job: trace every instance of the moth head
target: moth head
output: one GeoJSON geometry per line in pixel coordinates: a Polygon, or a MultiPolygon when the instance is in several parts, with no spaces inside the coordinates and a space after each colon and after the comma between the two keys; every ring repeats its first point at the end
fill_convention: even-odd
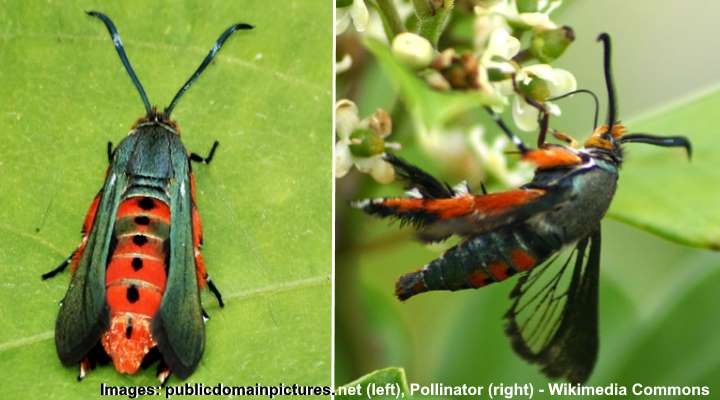
{"type": "Polygon", "coordinates": [[[610,36],[606,33],[601,33],[596,40],[603,42],[604,62],[604,71],[606,87],[608,95],[608,107],[606,124],[596,128],[586,142],[584,147],[589,148],[602,149],[614,153],[618,158],[622,158],[622,144],[629,143],[643,143],[666,147],[684,147],[689,158],[691,154],[691,145],[688,139],[682,136],[660,136],[643,133],[638,133],[628,134],[626,128],[617,119],[617,105],[613,78],[611,68],[611,45],[610,36]]]}

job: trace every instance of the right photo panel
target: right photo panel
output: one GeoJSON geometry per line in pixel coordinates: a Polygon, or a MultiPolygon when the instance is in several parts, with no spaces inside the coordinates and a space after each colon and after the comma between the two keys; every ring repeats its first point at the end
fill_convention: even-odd
{"type": "Polygon", "coordinates": [[[337,398],[584,398],[614,396],[621,398],[713,398],[720,389],[720,294],[720,168],[720,117],[720,59],[717,20],[720,4],[694,1],[480,0],[336,0],[335,207],[335,381],[337,398]]]}

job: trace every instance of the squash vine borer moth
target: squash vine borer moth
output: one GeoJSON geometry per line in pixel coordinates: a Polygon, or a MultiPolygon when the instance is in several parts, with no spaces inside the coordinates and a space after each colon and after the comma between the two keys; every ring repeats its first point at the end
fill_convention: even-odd
{"type": "MultiPolygon", "coordinates": [[[[569,145],[547,144],[541,139],[537,149],[529,149],[491,109],[487,109],[503,132],[513,141],[523,159],[534,163],[536,170],[532,181],[515,190],[493,193],[471,194],[465,185],[454,188],[439,181],[422,170],[391,154],[385,156],[408,186],[408,197],[370,199],[353,202],[353,206],[378,217],[392,217],[416,227],[420,239],[428,242],[441,241],[452,235],[461,236],[461,242],[419,270],[401,276],[396,284],[396,295],[401,301],[426,291],[478,288],[504,280],[515,274],[521,275],[510,295],[513,304],[505,315],[506,331],[516,352],[529,362],[539,364],[548,377],[566,379],[573,382],[586,382],[592,371],[598,355],[598,292],[601,236],[600,223],[611,203],[623,158],[623,144],[637,142],[669,147],[684,147],[689,158],[692,144],[683,136],[663,137],[646,134],[628,134],[626,129],[616,118],[616,103],[610,63],[610,37],[602,33],[597,39],[604,44],[604,71],[608,97],[607,124],[595,128],[582,149],[569,145]],[[570,248],[568,258],[559,258],[562,248],[570,248]]],[[[556,137],[574,143],[569,136],[556,132],[556,137]]],[[[543,127],[539,138],[546,134],[543,127]]]]}
{"type": "Polygon", "coordinates": [[[97,363],[111,359],[118,372],[133,374],[142,366],[159,359],[158,377],[163,384],[172,372],[184,380],[196,369],[204,349],[204,320],[207,316],[201,305],[199,290],[207,286],[223,307],[222,296],[206,272],[200,249],[202,242],[201,223],[195,200],[195,183],[190,162],[210,163],[218,145],[216,140],[206,158],[187,152],[180,139],[178,124],[169,118],[178,101],[211,62],[230,35],[240,29],[252,29],[251,25],[241,23],[233,25],[223,32],[201,64],[176,94],[168,107],[162,113],[150,105],[147,96],[126,55],[118,32],[110,18],[100,12],[90,11],[89,15],[101,19],[109,32],[118,55],[144,103],[146,114],[135,123],[128,135],[114,150],[108,142],[109,166],[103,186],[93,201],[83,224],[81,244],[57,268],[43,275],[45,280],[70,267],[73,276],[56,320],[55,340],[58,356],[65,366],[80,364],[79,380],[97,363]]]}

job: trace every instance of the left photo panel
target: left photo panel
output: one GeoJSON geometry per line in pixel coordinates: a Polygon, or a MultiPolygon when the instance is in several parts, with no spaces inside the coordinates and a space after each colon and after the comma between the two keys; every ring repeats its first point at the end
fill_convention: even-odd
{"type": "Polygon", "coordinates": [[[332,254],[332,158],[333,2],[289,0],[273,8],[266,0],[198,1],[144,1],[0,1],[0,76],[0,135],[3,145],[0,154],[0,237],[0,267],[5,273],[0,289],[0,364],[3,398],[81,398],[103,396],[227,396],[329,395],[331,382],[332,254]]]}

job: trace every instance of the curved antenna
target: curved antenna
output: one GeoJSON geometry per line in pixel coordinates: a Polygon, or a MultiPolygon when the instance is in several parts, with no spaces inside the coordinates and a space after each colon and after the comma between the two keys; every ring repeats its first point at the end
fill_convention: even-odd
{"type": "Polygon", "coordinates": [[[164,112],[166,118],[169,118],[170,115],[175,106],[178,101],[205,69],[214,58],[230,35],[236,31],[241,29],[244,30],[253,29],[253,26],[245,23],[239,23],[230,27],[222,33],[215,43],[213,47],[197,69],[176,94],[169,105],[164,112]]]}
{"type": "Polygon", "coordinates": [[[144,89],[133,69],[126,55],[121,39],[117,30],[110,18],[101,12],[93,11],[85,11],[88,15],[96,17],[102,20],[110,33],[114,46],[126,70],[137,89],[140,95],[148,114],[151,114],[152,109],[144,89]]]}
{"type": "Polygon", "coordinates": [[[659,136],[643,133],[636,133],[632,134],[627,134],[620,137],[619,141],[622,143],[643,143],[666,147],[683,147],[686,151],[688,158],[691,158],[692,154],[692,147],[690,141],[686,138],[682,136],[659,136]]]}
{"type": "Polygon", "coordinates": [[[581,93],[589,94],[593,99],[595,104],[594,117],[593,132],[597,128],[599,115],[599,100],[596,94],[590,90],[586,89],[578,89],[555,97],[549,98],[545,101],[553,101],[560,100],[573,95],[581,93]]]}
{"type": "Polygon", "coordinates": [[[611,41],[608,33],[601,33],[596,40],[603,42],[604,58],[604,71],[605,79],[608,95],[608,109],[607,118],[608,132],[612,130],[612,126],[615,124],[616,118],[616,102],[614,84],[611,69],[611,41]]]}

